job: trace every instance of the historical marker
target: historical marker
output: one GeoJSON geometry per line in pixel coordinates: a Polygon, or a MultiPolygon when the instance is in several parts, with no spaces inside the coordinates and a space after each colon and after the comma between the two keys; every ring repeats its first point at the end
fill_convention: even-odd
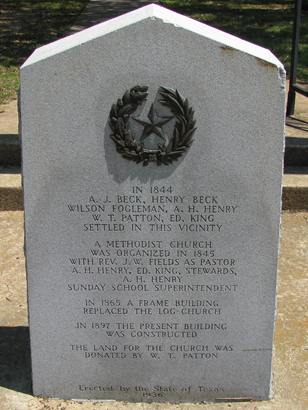
{"type": "Polygon", "coordinates": [[[35,395],[82,399],[109,399],[133,401],[200,401],[238,398],[267,399],[270,394],[271,368],[283,152],[284,96],[284,68],[269,51],[157,6],[150,5],[37,49],[21,68],[21,118],[26,239],[33,387],[35,395]]]}

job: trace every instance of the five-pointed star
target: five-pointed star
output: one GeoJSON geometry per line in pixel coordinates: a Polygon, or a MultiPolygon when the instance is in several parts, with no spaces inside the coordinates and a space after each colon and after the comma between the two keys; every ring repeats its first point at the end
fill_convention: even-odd
{"type": "Polygon", "coordinates": [[[167,140],[163,132],[162,127],[163,126],[170,121],[173,117],[166,117],[161,121],[156,121],[155,123],[154,114],[154,106],[152,102],[152,104],[148,114],[149,122],[145,121],[143,121],[137,118],[133,118],[136,122],[140,123],[144,127],[142,135],[139,142],[143,142],[146,138],[152,134],[155,134],[166,142],[167,142],[167,140]]]}

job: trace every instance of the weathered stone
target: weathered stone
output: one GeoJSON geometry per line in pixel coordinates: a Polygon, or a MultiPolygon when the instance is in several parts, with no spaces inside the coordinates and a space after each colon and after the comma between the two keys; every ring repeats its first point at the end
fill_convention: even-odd
{"type": "Polygon", "coordinates": [[[38,49],[21,68],[22,148],[30,324],[34,394],[70,398],[116,399],[131,401],[198,401],[237,398],[267,399],[270,394],[271,365],[280,210],[284,112],[284,70],[279,61],[268,51],[157,6],[148,6],[38,49]],[[144,105],[134,105],[137,85],[148,87],[149,97],[144,105]],[[165,138],[173,143],[172,152],[183,148],[183,155],[173,162],[175,155],[163,149],[165,138]],[[190,147],[181,147],[181,138],[189,142],[189,135],[184,136],[181,121],[195,139],[190,147]],[[155,151],[143,153],[139,138],[144,139],[144,147],[155,151]],[[165,98],[167,106],[160,105],[160,98],[165,98]],[[133,90],[120,101],[126,90],[133,90]],[[136,144],[127,132],[136,136],[136,144]],[[197,130],[192,132],[194,118],[197,130]],[[117,104],[108,118],[113,103],[117,104]]]}

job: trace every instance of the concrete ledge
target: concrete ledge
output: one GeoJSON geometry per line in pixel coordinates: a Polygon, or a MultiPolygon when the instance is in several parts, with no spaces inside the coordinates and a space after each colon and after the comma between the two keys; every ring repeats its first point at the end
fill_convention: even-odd
{"type": "MultiPolygon", "coordinates": [[[[286,173],[283,178],[283,185],[282,208],[284,210],[297,211],[304,210],[308,210],[308,168],[288,168],[286,173]]],[[[21,185],[21,177],[19,168],[0,168],[0,211],[12,211],[23,210],[23,197],[21,185]]]]}

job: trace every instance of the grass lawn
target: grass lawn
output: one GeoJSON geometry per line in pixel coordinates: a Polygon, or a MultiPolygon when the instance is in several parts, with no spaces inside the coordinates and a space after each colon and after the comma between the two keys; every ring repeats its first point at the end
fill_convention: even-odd
{"type": "Polygon", "coordinates": [[[19,67],[33,51],[37,47],[52,41],[64,35],[70,27],[73,22],[88,2],[88,0],[54,0],[50,1],[36,0],[0,0],[0,104],[6,102],[15,96],[19,85],[19,67]]]}
{"type": "MultiPolygon", "coordinates": [[[[293,21],[294,0],[226,0],[222,1],[200,0],[161,0],[160,4],[164,5],[174,10],[244,39],[270,49],[282,62],[285,66],[288,74],[290,61],[293,21]]],[[[308,10],[302,10],[302,19],[299,55],[298,79],[308,82],[308,10]]]]}
{"type": "MultiPolygon", "coordinates": [[[[89,0],[54,0],[50,1],[38,0],[0,0],[0,105],[15,96],[19,85],[18,68],[32,52],[37,47],[52,41],[64,35],[69,29],[76,18],[86,5],[89,0]]],[[[289,70],[294,0],[225,0],[221,1],[211,0],[160,0],[161,4],[201,21],[272,50],[289,70]]],[[[308,81],[308,10],[302,12],[302,20],[301,41],[299,57],[298,78],[303,81],[308,81]]]]}

